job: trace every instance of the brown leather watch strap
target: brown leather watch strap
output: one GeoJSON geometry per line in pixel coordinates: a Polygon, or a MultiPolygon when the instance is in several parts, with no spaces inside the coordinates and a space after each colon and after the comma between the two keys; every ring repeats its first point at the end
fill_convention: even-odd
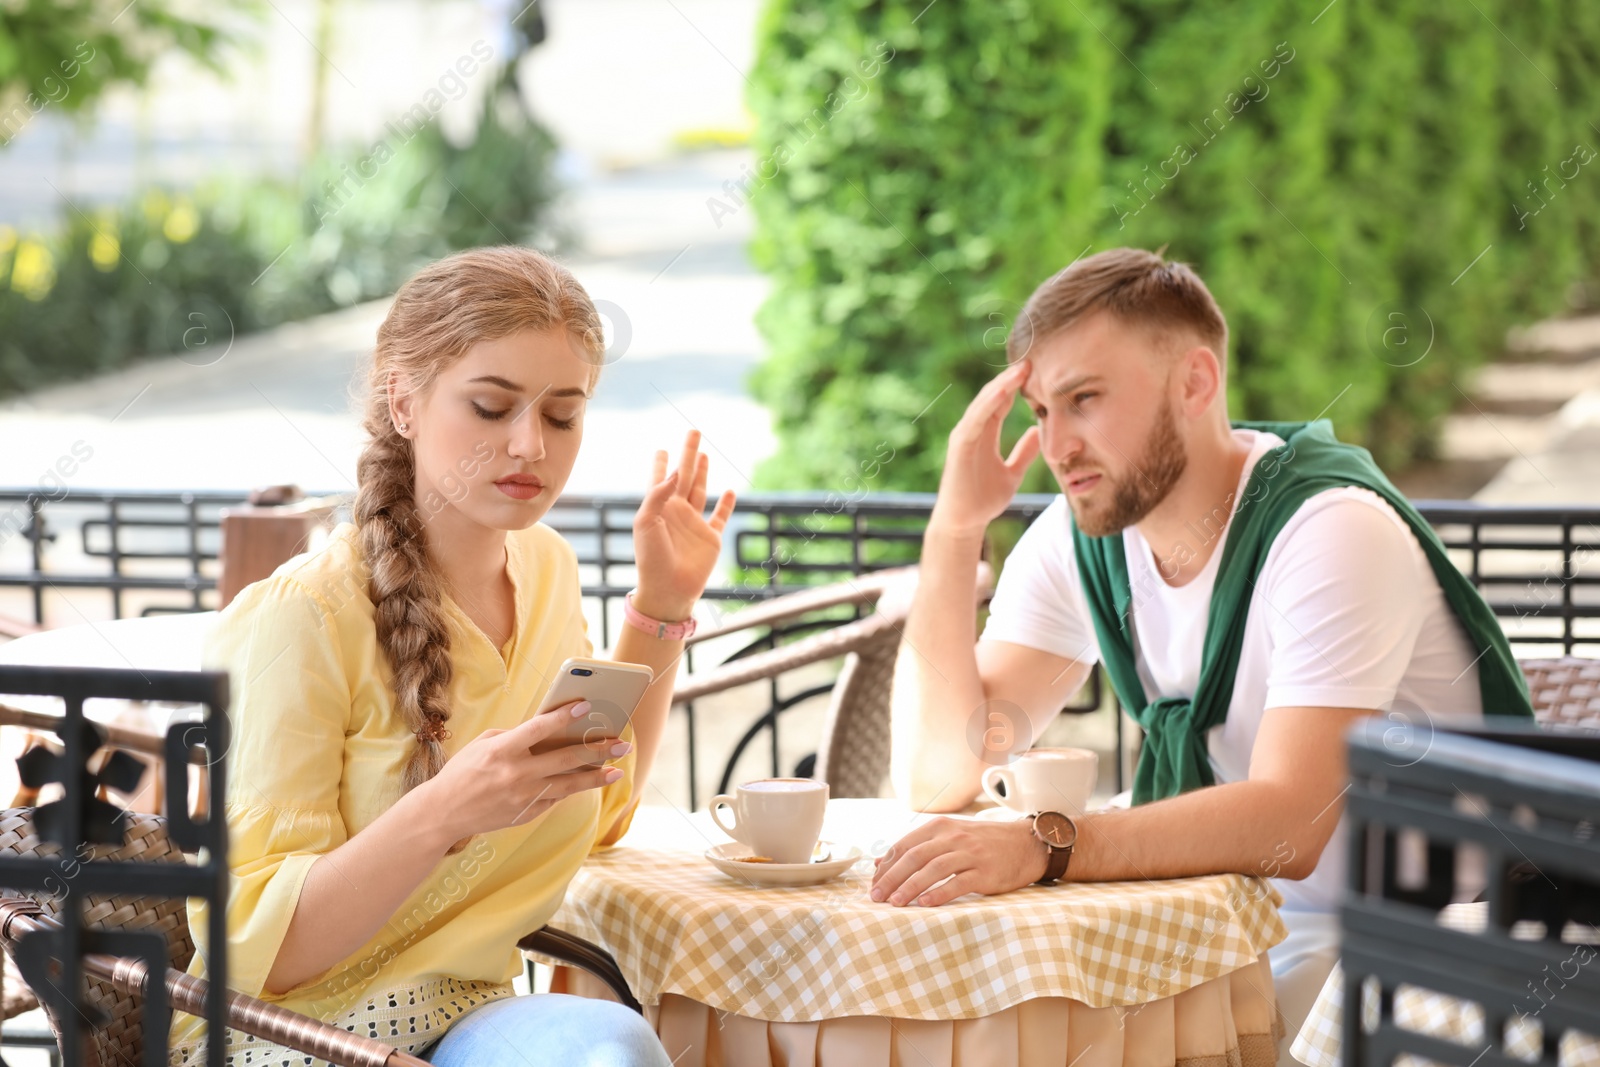
{"type": "Polygon", "coordinates": [[[1068,867],[1073,850],[1075,846],[1071,845],[1061,848],[1046,843],[1050,853],[1048,858],[1046,872],[1038,882],[1045,884],[1056,882],[1064,875],[1068,867]]]}

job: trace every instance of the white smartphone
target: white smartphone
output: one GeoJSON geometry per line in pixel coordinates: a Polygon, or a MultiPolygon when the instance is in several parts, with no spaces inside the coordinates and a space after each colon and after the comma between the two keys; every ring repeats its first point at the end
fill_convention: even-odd
{"type": "MultiPolygon", "coordinates": [[[[577,700],[588,700],[592,708],[585,716],[565,722],[555,733],[530,748],[534,754],[609,737],[619,737],[653,678],[651,670],[641,665],[586,658],[569,658],[562,663],[555,678],[540,705],[539,713],[544,714],[577,700]]],[[[599,766],[609,757],[598,752],[588,765],[599,766]]]]}

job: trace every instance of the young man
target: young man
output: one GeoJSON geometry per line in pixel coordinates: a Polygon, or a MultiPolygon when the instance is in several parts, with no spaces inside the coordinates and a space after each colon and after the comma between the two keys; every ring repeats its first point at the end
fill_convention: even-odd
{"type": "Polygon", "coordinates": [[[1337,906],[1345,880],[1341,800],[1347,784],[1343,735],[1352,722],[1376,714],[1531,714],[1525,685],[1490,609],[1448,560],[1436,536],[1360,449],[1334,441],[1328,423],[1232,424],[1225,409],[1226,323],[1210,292],[1189,268],[1144,251],[1118,248],[1074,263],[1035,290],[1007,344],[1011,366],[983,388],[953,431],[895,677],[893,779],[898,794],[922,810],[957,811],[973,801],[984,768],[1015,753],[985,751],[989,727],[1008,719],[1025,749],[1101,661],[1122,703],[1146,730],[1131,808],[1037,821],[934,820],[905,836],[878,864],[871,896],[897,904],[939,905],[969,892],[1001,893],[1044,879],[1121,880],[1238,872],[1276,878],[1290,937],[1270,951],[1278,997],[1292,1039],[1337,956],[1337,906]],[[1042,452],[1064,493],[1034,522],[1006,561],[981,639],[970,606],[985,528],[1012,500],[1026,468],[1042,452]],[[1006,458],[998,450],[1000,425],[1020,392],[1038,418],[1006,458]]]}

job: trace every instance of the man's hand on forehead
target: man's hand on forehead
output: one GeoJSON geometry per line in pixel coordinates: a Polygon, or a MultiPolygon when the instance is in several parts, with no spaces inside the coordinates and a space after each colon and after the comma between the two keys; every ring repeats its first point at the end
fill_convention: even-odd
{"type": "Polygon", "coordinates": [[[951,432],[938,496],[930,525],[946,525],[977,533],[1004,510],[1016,491],[1029,464],[1038,456],[1041,438],[1038,426],[1028,427],[1007,457],[1000,453],[1001,428],[1031,370],[1031,364],[1024,359],[1002,371],[981,388],[951,432]]]}

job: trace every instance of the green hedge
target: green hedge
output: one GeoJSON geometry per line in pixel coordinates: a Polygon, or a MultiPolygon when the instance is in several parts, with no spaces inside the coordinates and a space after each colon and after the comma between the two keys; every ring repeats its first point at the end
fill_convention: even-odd
{"type": "MultiPolygon", "coordinates": [[[[870,488],[933,488],[949,430],[978,386],[1002,364],[1005,328],[1034,285],[1084,252],[1122,245],[1159,248],[1196,266],[1222,304],[1232,331],[1230,401],[1235,417],[1310,418],[1326,410],[1342,436],[1368,444],[1390,465],[1429,452],[1442,413],[1462,403],[1463,372],[1500,350],[1508,326],[1559,311],[1569,285],[1593,277],[1600,241],[1600,165],[1592,165],[1600,124],[1600,7],[1589,0],[1475,0],[1475,4],[1337,2],[1327,7],[1270,0],[1216,9],[1162,0],[1002,0],[987,4],[888,0],[769,0],[749,96],[758,119],[755,169],[720,209],[756,211],[755,257],[776,285],[758,320],[772,352],[753,384],[776,416],[781,451],[760,470],[764,485],[833,487],[860,477],[883,446],[897,457],[875,471],[870,488]]],[[[1049,488],[1049,474],[1036,465],[1027,487],[1049,488]]],[[[1018,408],[1007,435],[1026,424],[1018,408]]]]}

